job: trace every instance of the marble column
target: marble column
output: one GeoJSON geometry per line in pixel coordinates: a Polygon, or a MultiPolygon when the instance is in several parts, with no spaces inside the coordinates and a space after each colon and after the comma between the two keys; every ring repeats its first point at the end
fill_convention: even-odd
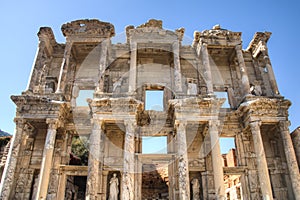
{"type": "Polygon", "coordinates": [[[29,81],[28,82],[26,91],[33,91],[36,81],[38,77],[38,73],[36,67],[36,65],[40,64],[40,59],[42,59],[42,54],[43,56],[46,46],[46,42],[42,40],[40,40],[38,46],[34,60],[34,62],[32,66],[31,72],[29,77],[30,77],[29,81]]]}
{"type": "Polygon", "coordinates": [[[63,93],[66,85],[67,74],[68,72],[70,59],[73,42],[69,41],[67,41],[65,47],[64,51],[64,55],[61,66],[59,78],[57,88],[56,93],[63,93]]]}
{"type": "Polygon", "coordinates": [[[99,174],[103,172],[99,172],[100,166],[100,159],[101,141],[101,137],[103,133],[102,127],[103,125],[103,121],[94,119],[93,121],[92,119],[93,129],[89,138],[89,151],[88,170],[86,196],[86,200],[96,200],[97,198],[100,181],[100,179],[99,174]]]}
{"type": "Polygon", "coordinates": [[[182,81],[180,61],[180,50],[179,41],[175,41],[172,45],[172,48],[174,60],[173,59],[174,65],[174,91],[177,92],[181,93],[182,91],[182,81]]]}
{"type": "Polygon", "coordinates": [[[210,64],[208,51],[206,43],[202,43],[201,46],[201,56],[204,68],[204,70],[203,75],[206,82],[207,88],[207,93],[209,94],[213,94],[213,90],[212,77],[210,64]]]}
{"type": "Polygon", "coordinates": [[[0,186],[0,199],[5,200],[10,199],[11,192],[12,186],[14,182],[15,176],[15,171],[17,164],[18,156],[20,152],[20,147],[23,131],[25,124],[25,120],[23,119],[15,118],[14,122],[16,123],[15,133],[11,140],[11,145],[9,150],[5,167],[3,173],[0,186]]]}
{"type": "Polygon", "coordinates": [[[209,130],[211,149],[212,159],[212,163],[214,179],[214,186],[215,190],[216,198],[221,200],[225,199],[225,195],[224,178],[223,170],[222,159],[220,148],[219,137],[219,121],[215,120],[211,120],[210,122],[209,120],[209,125],[208,132],[209,130]]]}
{"type": "Polygon", "coordinates": [[[287,164],[292,185],[295,199],[300,199],[300,179],[299,170],[297,162],[296,156],[291,138],[289,130],[289,128],[288,128],[290,124],[289,121],[280,121],[279,124],[280,131],[284,149],[287,164]]]}
{"type": "Polygon", "coordinates": [[[108,47],[110,40],[108,39],[104,39],[101,43],[101,48],[100,55],[99,66],[98,73],[99,81],[97,89],[97,91],[102,92],[104,92],[104,75],[107,65],[107,57],[108,47]]]}
{"type": "Polygon", "coordinates": [[[265,67],[266,67],[270,82],[270,83],[272,90],[273,94],[275,95],[279,95],[279,92],[276,80],[273,69],[271,65],[271,64],[268,54],[267,55],[266,51],[262,51],[263,56],[265,63],[265,67]]]}
{"type": "Polygon", "coordinates": [[[48,124],[48,128],[43,152],[43,157],[41,165],[39,177],[38,182],[37,192],[36,199],[46,199],[47,197],[48,185],[50,181],[50,175],[52,164],[54,148],[57,130],[59,124],[59,120],[55,119],[47,119],[46,122],[48,124]]]}
{"type": "Polygon", "coordinates": [[[124,145],[124,152],[123,169],[121,186],[122,188],[121,199],[124,200],[133,200],[135,196],[134,193],[135,193],[134,189],[135,163],[135,140],[134,140],[136,129],[136,124],[135,120],[125,120],[124,122],[126,129],[124,145]]]}
{"type": "Polygon", "coordinates": [[[244,96],[250,93],[250,85],[247,73],[246,65],[245,64],[242,49],[242,45],[240,44],[235,47],[236,53],[237,58],[240,71],[241,75],[242,89],[243,93],[241,94],[244,96]]]}
{"type": "Polygon", "coordinates": [[[135,42],[131,42],[130,45],[130,63],[129,80],[129,85],[128,92],[130,93],[134,93],[136,89],[136,85],[137,71],[137,43],[135,42]]]}
{"type": "Polygon", "coordinates": [[[254,121],[249,123],[253,139],[254,149],[256,156],[257,167],[259,180],[259,184],[261,189],[262,195],[264,200],[271,200],[273,199],[269,173],[268,171],[268,167],[264,149],[263,142],[260,129],[261,123],[260,121],[254,121]]]}
{"type": "Polygon", "coordinates": [[[186,134],[186,130],[187,122],[185,121],[178,121],[176,122],[177,128],[177,142],[178,148],[178,165],[179,193],[179,199],[184,200],[189,200],[190,198],[190,194],[189,169],[188,162],[187,147],[186,134]]]}

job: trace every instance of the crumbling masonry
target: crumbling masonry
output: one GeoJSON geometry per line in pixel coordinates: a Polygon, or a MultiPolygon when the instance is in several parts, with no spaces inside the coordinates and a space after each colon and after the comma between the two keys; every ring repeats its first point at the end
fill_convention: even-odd
{"type": "Polygon", "coordinates": [[[241,199],[300,199],[300,185],[299,170],[289,130],[288,109],[291,103],[279,93],[269,57],[267,45],[271,32],[257,32],[246,49],[242,49],[241,33],[223,29],[217,25],[210,30],[195,32],[192,44],[185,45],[184,28],[173,31],[163,29],[161,20],[150,20],[146,23],[137,27],[131,26],[126,27],[126,42],[113,44],[111,39],[115,36],[114,25],[96,20],[78,20],[62,25],[62,31],[67,41],[63,44],[57,43],[50,27],[41,27],[38,33],[39,43],[35,60],[27,89],[20,95],[10,97],[17,106],[15,120],[16,128],[1,181],[1,199],[108,199],[110,192],[110,181],[114,173],[118,180],[118,198],[123,200],[142,199],[168,199],[173,200],[204,199],[225,199],[224,175],[240,175],[241,199]],[[235,139],[236,167],[223,167],[219,137],[230,137],[235,139]],[[166,152],[149,154],[143,153],[143,138],[147,137],[167,137],[166,152]],[[88,161],[85,165],[72,150],[74,137],[81,138],[88,151],[88,161]],[[158,91],[163,93],[162,103],[159,109],[147,109],[144,102],[150,101],[146,94],[150,91],[158,91]],[[86,106],[79,101],[80,95],[92,90],[92,94],[86,101],[86,106]],[[221,98],[218,94],[226,94],[226,98],[221,98]],[[227,100],[230,106],[224,106],[227,100]]]}

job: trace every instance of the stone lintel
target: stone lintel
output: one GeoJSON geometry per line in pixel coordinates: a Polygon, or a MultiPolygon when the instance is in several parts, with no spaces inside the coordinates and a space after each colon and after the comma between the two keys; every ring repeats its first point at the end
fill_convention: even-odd
{"type": "Polygon", "coordinates": [[[64,165],[60,165],[60,171],[61,173],[65,173],[66,175],[77,176],[87,176],[88,174],[88,166],[78,166],[64,165]]]}

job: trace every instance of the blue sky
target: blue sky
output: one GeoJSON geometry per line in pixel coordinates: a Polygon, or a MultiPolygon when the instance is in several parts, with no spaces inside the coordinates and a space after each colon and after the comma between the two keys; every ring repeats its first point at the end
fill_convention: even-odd
{"type": "Polygon", "coordinates": [[[195,30],[209,29],[216,24],[221,24],[221,27],[234,31],[242,31],[243,47],[246,48],[256,31],[269,31],[273,32],[268,44],[270,56],[281,94],[291,100],[293,104],[290,109],[291,131],[300,125],[300,113],[299,90],[300,80],[298,76],[300,69],[298,62],[300,41],[297,37],[300,30],[298,19],[300,19],[300,7],[298,1],[259,1],[255,0],[237,1],[204,1],[200,0],[194,1],[175,1],[159,0],[151,1],[147,0],[107,1],[55,1],[21,1],[11,0],[0,2],[0,15],[1,19],[0,44],[1,72],[0,95],[0,129],[12,133],[14,129],[13,119],[15,115],[15,106],[10,99],[10,95],[20,94],[26,87],[38,43],[37,33],[40,26],[48,26],[52,28],[57,41],[61,43],[65,41],[60,29],[62,24],[77,19],[96,18],[103,21],[111,22],[115,27],[117,33],[123,32],[125,27],[130,24],[137,26],[152,18],[163,20],[163,26],[167,29],[175,29],[181,27],[186,29],[185,36],[192,37],[195,30]]]}

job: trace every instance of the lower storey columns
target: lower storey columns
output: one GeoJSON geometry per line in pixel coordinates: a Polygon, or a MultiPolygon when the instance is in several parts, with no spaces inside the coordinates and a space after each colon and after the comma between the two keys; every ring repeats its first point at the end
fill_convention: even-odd
{"type": "Polygon", "coordinates": [[[254,149],[256,155],[256,159],[258,172],[259,182],[262,194],[264,200],[271,200],[273,199],[271,186],[267,162],[264,149],[263,142],[260,129],[261,122],[259,121],[253,121],[255,122],[250,122],[250,127],[253,139],[254,149]]]}
{"type": "Polygon", "coordinates": [[[187,151],[186,132],[186,128],[187,122],[178,121],[176,122],[177,128],[177,133],[178,153],[178,167],[179,195],[179,199],[184,200],[189,200],[190,198],[189,176],[188,161],[187,151]]]}
{"type": "Polygon", "coordinates": [[[122,188],[122,194],[121,199],[124,200],[130,200],[134,199],[135,194],[134,187],[135,162],[135,139],[134,141],[136,129],[136,124],[135,120],[127,120],[123,123],[125,123],[126,131],[125,137],[124,154],[124,158],[122,178],[121,186],[122,188]]]}
{"type": "Polygon", "coordinates": [[[41,165],[40,173],[38,181],[38,183],[36,199],[45,199],[47,198],[47,194],[51,170],[53,157],[54,147],[57,129],[58,127],[59,120],[55,119],[47,119],[48,128],[47,133],[45,144],[43,152],[43,157],[41,165]]]}
{"type": "Polygon", "coordinates": [[[212,163],[214,178],[214,183],[216,198],[221,200],[225,199],[225,193],[223,169],[221,153],[220,148],[218,130],[219,125],[219,121],[215,120],[211,120],[213,121],[209,121],[209,131],[211,147],[212,159],[212,163]]]}
{"type": "Polygon", "coordinates": [[[20,145],[24,127],[25,123],[25,120],[16,118],[14,121],[15,121],[16,125],[15,135],[13,137],[11,142],[11,146],[8,155],[8,159],[7,159],[2,178],[0,186],[0,199],[1,199],[5,200],[10,198],[10,195],[12,187],[14,181],[15,171],[17,164],[17,158],[19,154],[20,149],[20,145]]]}
{"type": "Polygon", "coordinates": [[[100,147],[101,143],[102,127],[103,121],[99,120],[93,120],[93,129],[89,139],[90,142],[89,147],[89,152],[88,171],[87,182],[86,195],[86,199],[89,200],[96,200],[97,198],[98,193],[100,185],[99,171],[100,167],[100,147]]]}
{"type": "Polygon", "coordinates": [[[280,121],[279,124],[281,135],[281,136],[283,143],[285,155],[291,181],[293,189],[293,191],[295,199],[300,199],[300,179],[299,170],[293,145],[292,142],[289,130],[289,122],[287,121],[280,121]]]}

